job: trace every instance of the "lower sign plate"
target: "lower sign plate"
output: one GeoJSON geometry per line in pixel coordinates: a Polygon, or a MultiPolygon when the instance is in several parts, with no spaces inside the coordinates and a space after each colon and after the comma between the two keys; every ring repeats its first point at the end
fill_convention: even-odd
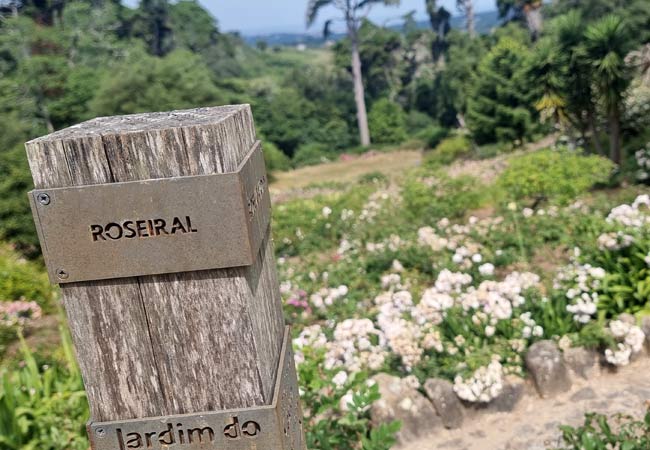
{"type": "Polygon", "coordinates": [[[261,407],[194,414],[180,415],[115,422],[89,422],[88,427],[92,450],[164,449],[185,450],[304,450],[305,446],[302,425],[302,420],[296,376],[289,332],[287,327],[284,338],[283,348],[275,385],[273,401],[271,405],[261,407]]]}
{"type": "Polygon", "coordinates": [[[258,141],[236,172],[230,173],[62,188],[35,190],[30,193],[30,200],[50,280],[54,283],[62,283],[253,265],[267,231],[270,219],[270,200],[262,150],[258,141]]]}

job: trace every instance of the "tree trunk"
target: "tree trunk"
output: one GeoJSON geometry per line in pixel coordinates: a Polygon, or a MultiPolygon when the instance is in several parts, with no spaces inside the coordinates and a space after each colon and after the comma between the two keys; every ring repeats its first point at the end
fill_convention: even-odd
{"type": "Polygon", "coordinates": [[[524,13],[526,18],[527,26],[532,36],[533,40],[536,40],[539,36],[542,30],[543,26],[542,5],[540,1],[535,3],[526,5],[524,8],[524,13]]]}
{"type": "Polygon", "coordinates": [[[464,5],[465,6],[466,20],[467,31],[471,39],[476,36],[475,28],[475,16],[474,11],[473,0],[465,0],[464,5]]]}
{"type": "Polygon", "coordinates": [[[362,69],[357,37],[353,34],[351,35],[352,47],[352,69],[354,81],[355,100],[357,111],[357,117],[360,139],[361,146],[367,146],[371,143],[370,138],[365,98],[365,93],[362,76],[362,69]]]}
{"type": "Polygon", "coordinates": [[[620,138],[620,116],[617,105],[610,111],[609,118],[609,123],[610,153],[610,157],[613,162],[620,166],[622,159],[622,152],[620,138]]]}
{"type": "Polygon", "coordinates": [[[587,111],[587,123],[588,121],[587,128],[594,148],[599,155],[604,155],[603,149],[600,142],[594,122],[595,122],[594,115],[592,111],[587,111]]]}

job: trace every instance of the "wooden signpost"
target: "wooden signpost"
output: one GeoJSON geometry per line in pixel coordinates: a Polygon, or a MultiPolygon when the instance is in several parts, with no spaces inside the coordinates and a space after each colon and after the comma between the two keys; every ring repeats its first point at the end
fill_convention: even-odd
{"type": "Polygon", "coordinates": [[[256,140],[251,110],[245,105],[95,119],[26,143],[26,147],[36,190],[29,194],[50,279],[59,284],[92,411],[88,429],[93,450],[160,449],[304,449],[302,422],[290,340],[284,324],[269,227],[270,202],[261,149],[256,140]]]}

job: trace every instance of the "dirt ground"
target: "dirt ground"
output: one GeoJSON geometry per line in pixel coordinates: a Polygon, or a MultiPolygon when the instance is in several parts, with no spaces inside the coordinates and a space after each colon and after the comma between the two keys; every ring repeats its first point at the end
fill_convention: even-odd
{"type": "Polygon", "coordinates": [[[380,172],[390,177],[397,175],[419,164],[422,156],[420,151],[408,150],[383,153],[373,153],[351,157],[351,159],[304,167],[292,171],[274,173],[275,180],[271,184],[270,188],[272,193],[277,193],[289,190],[304,188],[310,185],[329,182],[345,183],[355,181],[364,174],[374,172],[380,172]]]}

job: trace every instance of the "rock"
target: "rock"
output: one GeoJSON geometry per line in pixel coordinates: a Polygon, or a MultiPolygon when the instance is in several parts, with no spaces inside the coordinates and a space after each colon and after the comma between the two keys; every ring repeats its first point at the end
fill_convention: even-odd
{"type": "Polygon", "coordinates": [[[489,403],[487,410],[499,412],[511,412],[523,397],[525,392],[526,385],[524,380],[518,377],[511,376],[506,378],[501,394],[489,403]]]}
{"type": "Polygon", "coordinates": [[[462,403],[453,390],[453,385],[449,381],[441,379],[428,379],[424,385],[424,389],[428,397],[431,401],[441,419],[444,426],[450,429],[458,428],[462,425],[464,416],[462,403]]]}
{"type": "Polygon", "coordinates": [[[566,349],[563,355],[565,363],[572,372],[577,376],[585,379],[589,379],[600,374],[599,356],[597,352],[580,347],[566,349]]]}
{"type": "Polygon", "coordinates": [[[544,340],[536,343],[531,346],[526,356],[526,366],[532,377],[538,392],[541,397],[549,397],[569,390],[571,386],[569,375],[561,353],[555,343],[549,340],[544,340]]]}
{"type": "Polygon", "coordinates": [[[584,387],[586,388],[581,389],[572,395],[570,398],[573,401],[578,401],[591,400],[597,398],[597,394],[596,393],[593,389],[589,387],[584,387]]]}
{"type": "Polygon", "coordinates": [[[370,411],[372,420],[375,424],[390,422],[396,420],[400,421],[402,425],[397,435],[398,444],[402,445],[421,438],[442,427],[442,421],[438,416],[431,402],[405,381],[397,377],[382,373],[373,377],[379,388],[381,398],[373,404],[370,411]]]}
{"type": "Polygon", "coordinates": [[[641,324],[641,328],[644,333],[646,337],[646,347],[647,351],[650,351],[650,316],[644,316],[642,319],[641,324]]]}

